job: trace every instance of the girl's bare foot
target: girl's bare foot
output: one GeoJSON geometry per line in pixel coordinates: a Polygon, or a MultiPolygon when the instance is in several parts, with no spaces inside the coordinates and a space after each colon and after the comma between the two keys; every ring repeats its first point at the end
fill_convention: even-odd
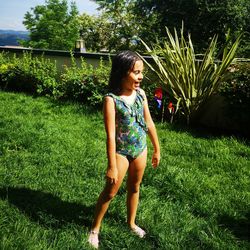
{"type": "Polygon", "coordinates": [[[90,245],[96,249],[98,249],[99,243],[99,232],[98,232],[91,230],[89,234],[88,241],[90,245]]]}
{"type": "Polygon", "coordinates": [[[146,233],[143,229],[136,225],[134,225],[136,226],[130,229],[135,233],[135,234],[141,238],[144,238],[146,234],[146,233]]]}

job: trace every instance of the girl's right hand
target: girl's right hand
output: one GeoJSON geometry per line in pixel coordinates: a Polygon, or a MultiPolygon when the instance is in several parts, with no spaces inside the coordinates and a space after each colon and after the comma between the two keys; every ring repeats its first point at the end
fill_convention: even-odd
{"type": "Polygon", "coordinates": [[[110,168],[107,170],[106,177],[108,182],[110,182],[110,184],[116,184],[118,180],[118,172],[117,168],[110,168]]]}

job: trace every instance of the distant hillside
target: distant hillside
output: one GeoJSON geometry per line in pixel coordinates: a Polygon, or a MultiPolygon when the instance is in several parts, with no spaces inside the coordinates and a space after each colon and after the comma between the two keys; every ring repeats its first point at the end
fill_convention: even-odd
{"type": "Polygon", "coordinates": [[[0,46],[10,45],[11,46],[17,46],[19,45],[18,42],[19,39],[24,40],[28,40],[29,36],[29,32],[25,31],[6,30],[0,30],[0,46]]]}

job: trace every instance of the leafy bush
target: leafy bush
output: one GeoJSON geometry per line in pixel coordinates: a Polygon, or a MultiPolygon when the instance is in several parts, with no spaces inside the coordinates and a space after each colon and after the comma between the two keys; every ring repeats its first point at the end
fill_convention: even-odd
{"type": "Polygon", "coordinates": [[[101,59],[98,67],[94,67],[89,64],[87,64],[82,58],[80,68],[77,64],[73,56],[71,57],[72,63],[71,67],[65,66],[63,73],[59,77],[57,71],[56,64],[51,62],[43,57],[32,57],[32,53],[24,53],[22,57],[18,58],[15,55],[12,57],[5,53],[0,53],[0,88],[5,89],[24,92],[34,94],[46,95],[67,100],[72,100],[87,103],[92,106],[100,106],[102,103],[103,95],[107,92],[108,80],[110,68],[110,62],[106,65],[101,59]]]}
{"type": "Polygon", "coordinates": [[[9,81],[12,77],[13,72],[14,68],[14,64],[12,63],[5,63],[0,65],[0,87],[4,88],[4,89],[6,88],[9,81]]]}
{"type": "Polygon", "coordinates": [[[100,60],[100,64],[96,68],[89,64],[87,64],[82,58],[80,67],[77,66],[75,61],[72,56],[72,65],[69,67],[65,65],[64,72],[61,76],[61,80],[58,86],[58,92],[61,98],[74,100],[82,102],[87,103],[92,106],[101,106],[102,102],[103,95],[107,92],[109,72],[110,70],[110,63],[107,65],[104,64],[102,60],[100,60]]]}
{"type": "Polygon", "coordinates": [[[250,116],[249,112],[250,104],[250,63],[241,63],[235,65],[231,68],[231,72],[230,77],[228,81],[224,82],[220,89],[220,93],[224,96],[227,102],[228,106],[228,113],[232,119],[236,119],[243,124],[246,122],[250,123],[250,116]]]}
{"type": "Polygon", "coordinates": [[[14,68],[15,68],[15,55],[11,60],[8,56],[8,54],[4,53],[4,52],[0,54],[0,88],[6,88],[8,83],[12,76],[14,68]]]}
{"type": "Polygon", "coordinates": [[[185,118],[187,123],[194,122],[201,111],[201,108],[206,102],[218,89],[226,74],[228,68],[234,59],[235,53],[239,44],[241,36],[240,35],[232,45],[231,47],[228,40],[223,51],[221,61],[217,61],[221,55],[218,54],[217,41],[217,36],[213,37],[207,50],[200,60],[195,53],[190,34],[187,40],[184,34],[184,27],[181,28],[180,37],[175,29],[173,36],[167,28],[167,33],[168,39],[163,45],[155,44],[152,49],[142,41],[147,50],[154,60],[154,64],[150,64],[146,61],[148,65],[160,78],[162,87],[168,94],[170,98],[176,102],[176,111],[180,111],[185,118]]]}
{"type": "Polygon", "coordinates": [[[55,95],[57,74],[56,64],[51,62],[50,60],[43,57],[32,57],[32,53],[23,53],[23,56],[20,58],[15,57],[17,56],[10,57],[6,54],[2,53],[0,59],[0,86],[5,89],[17,91],[21,91],[33,94],[50,95],[55,95]]]}

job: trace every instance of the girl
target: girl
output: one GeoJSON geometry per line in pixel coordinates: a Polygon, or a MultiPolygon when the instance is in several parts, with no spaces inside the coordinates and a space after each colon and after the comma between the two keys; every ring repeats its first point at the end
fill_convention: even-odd
{"type": "Polygon", "coordinates": [[[160,148],[156,131],[155,126],[152,120],[148,106],[147,99],[144,91],[140,88],[140,84],[143,78],[143,62],[139,56],[135,53],[130,51],[122,51],[113,58],[109,83],[110,93],[105,96],[104,101],[104,119],[107,138],[107,149],[108,165],[106,175],[106,184],[102,192],[99,197],[96,207],[95,216],[89,236],[88,241],[94,248],[98,248],[99,240],[98,236],[102,220],[112,199],[118,191],[127,172],[128,172],[127,187],[127,223],[131,230],[141,238],[145,236],[145,231],[135,224],[135,220],[139,197],[139,190],[146,165],[147,155],[146,134],[148,133],[154,148],[152,159],[152,166],[156,169],[160,160],[160,148]]]}

